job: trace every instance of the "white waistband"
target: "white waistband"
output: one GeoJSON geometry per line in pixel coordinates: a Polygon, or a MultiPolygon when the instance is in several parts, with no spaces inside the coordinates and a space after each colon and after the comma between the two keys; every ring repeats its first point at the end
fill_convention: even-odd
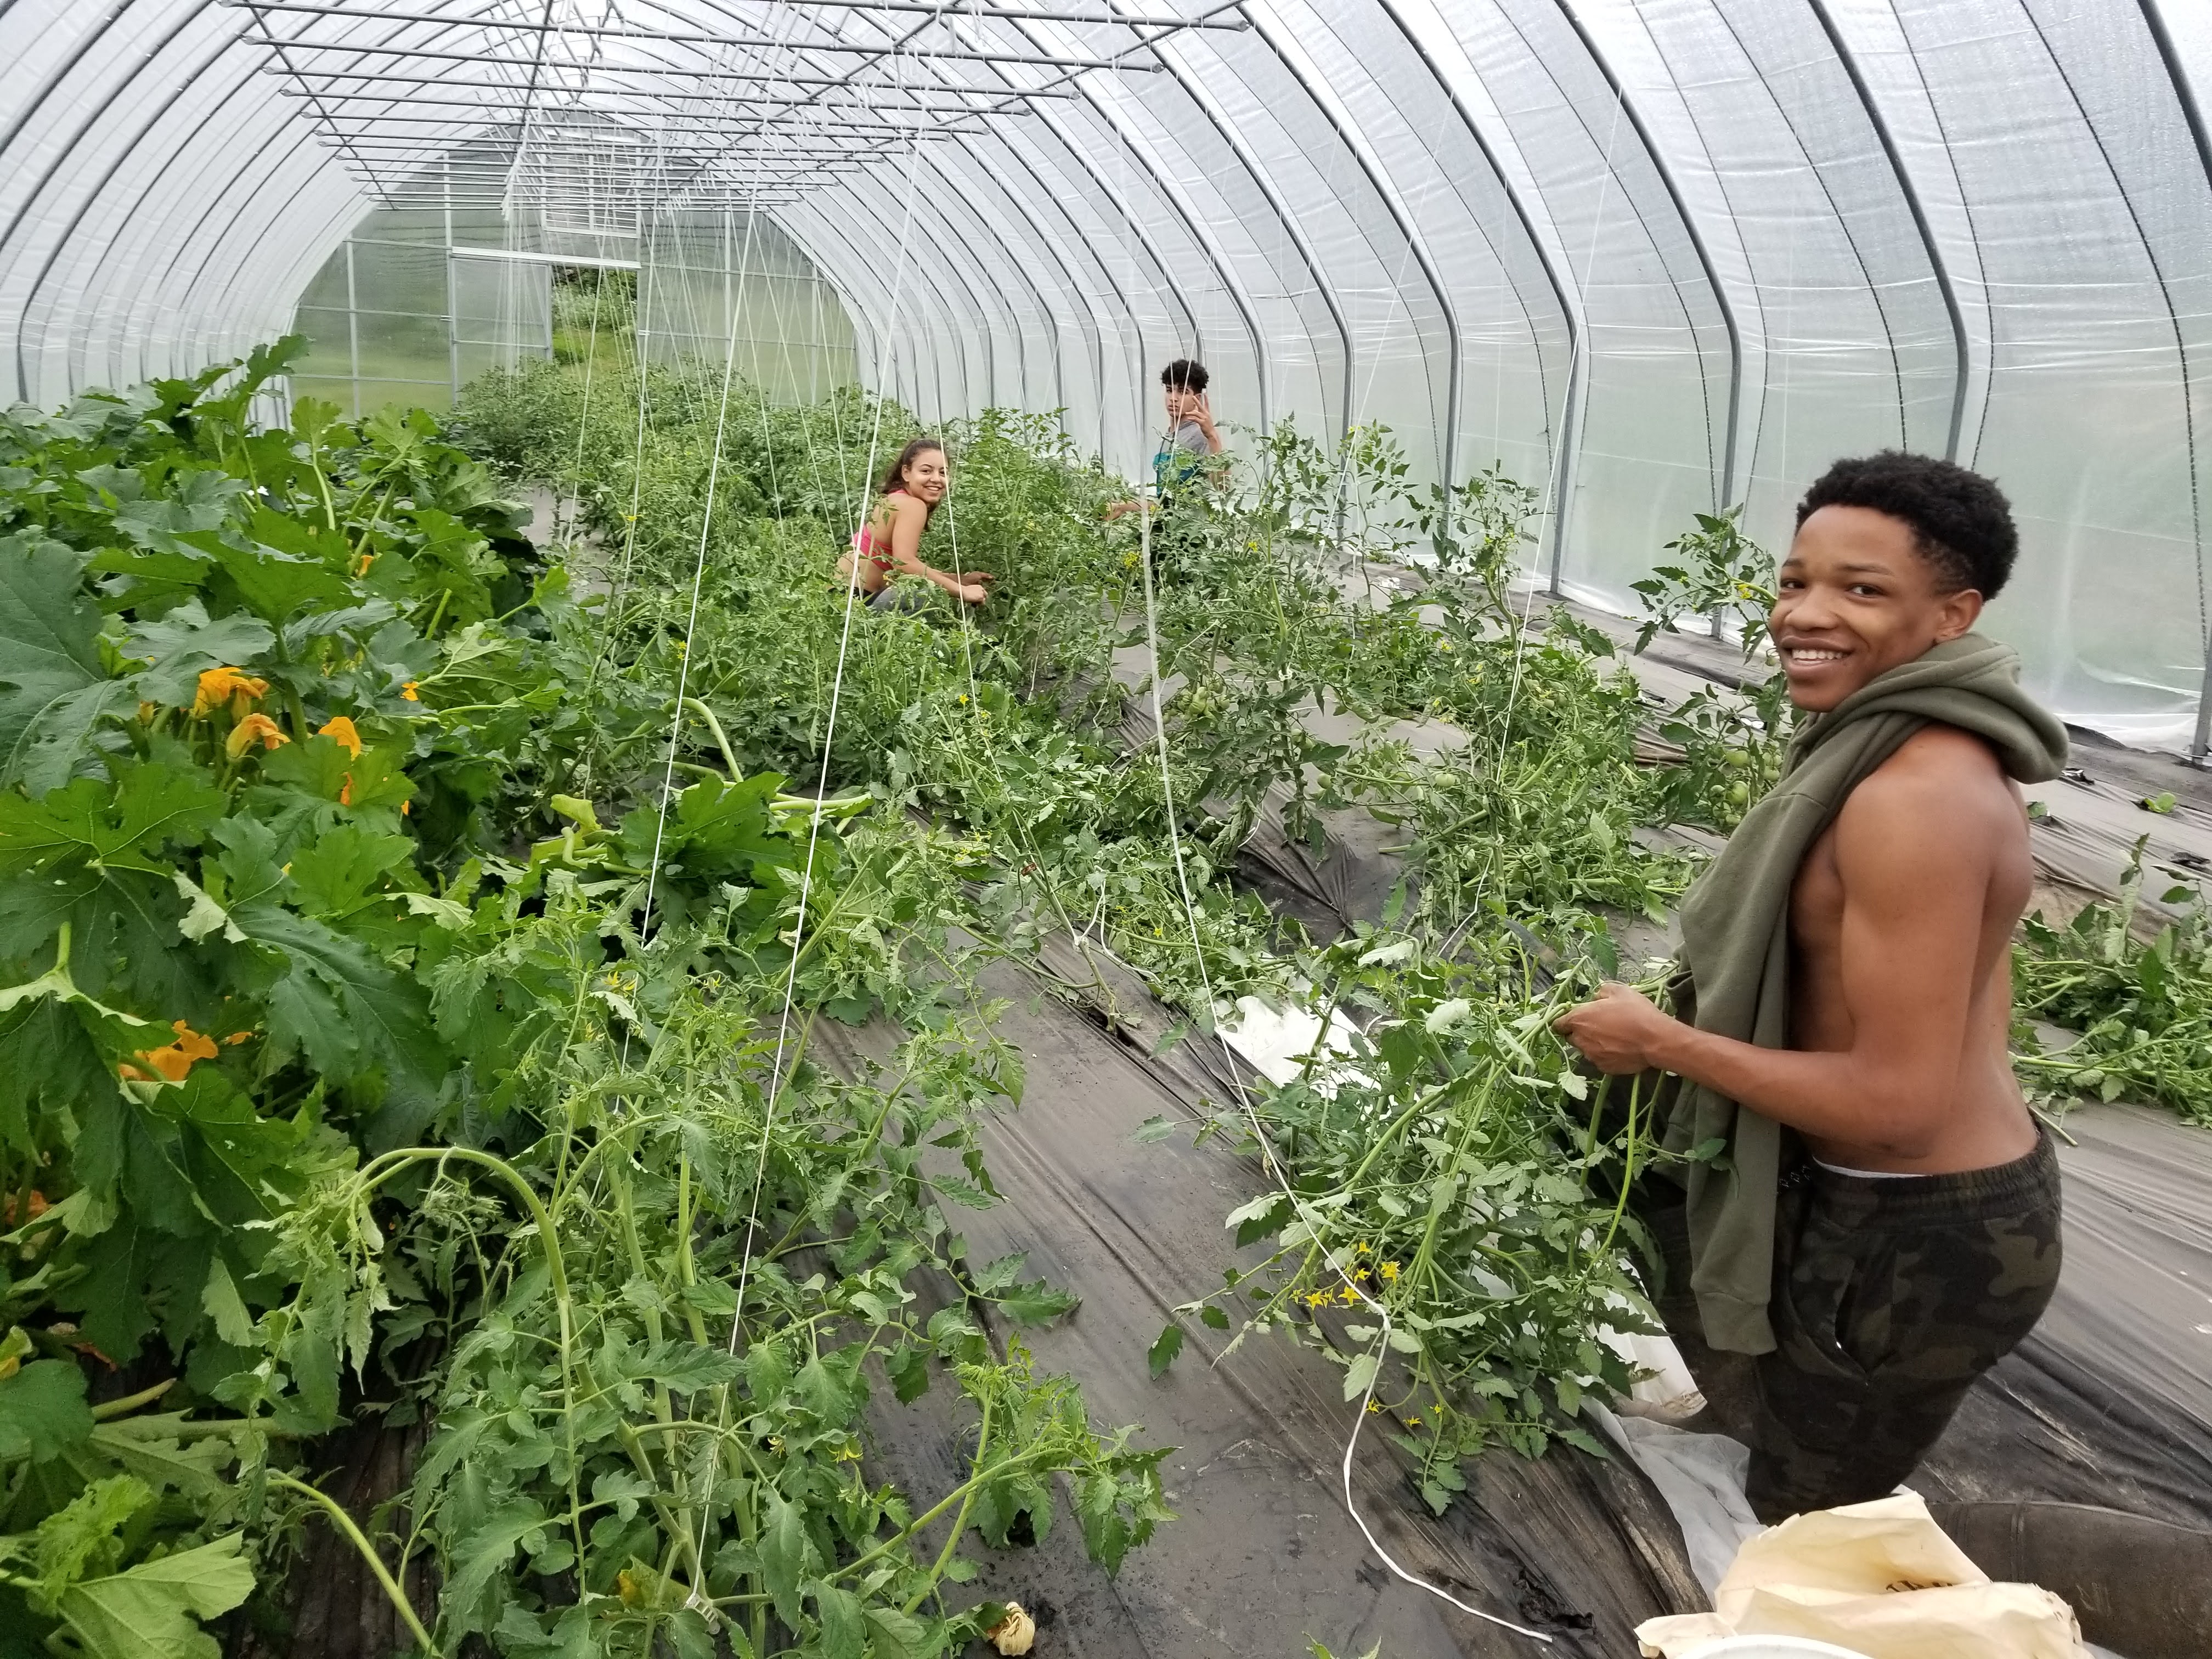
{"type": "Polygon", "coordinates": [[[1873,1180],[1908,1179],[1918,1178],[1923,1172],[1868,1170],[1832,1164],[1815,1158],[1812,1160],[1821,1169],[1833,1174],[1855,1178],[1873,1180]]]}

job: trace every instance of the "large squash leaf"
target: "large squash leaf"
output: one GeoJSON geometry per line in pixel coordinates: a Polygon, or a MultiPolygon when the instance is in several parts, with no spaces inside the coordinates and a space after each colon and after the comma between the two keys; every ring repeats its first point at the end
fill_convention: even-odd
{"type": "Polygon", "coordinates": [[[82,724],[87,701],[99,705],[105,680],[98,653],[99,610],[82,593],[82,555],[33,532],[0,538],[0,786],[21,781],[34,747],[58,724],[82,724]]]}

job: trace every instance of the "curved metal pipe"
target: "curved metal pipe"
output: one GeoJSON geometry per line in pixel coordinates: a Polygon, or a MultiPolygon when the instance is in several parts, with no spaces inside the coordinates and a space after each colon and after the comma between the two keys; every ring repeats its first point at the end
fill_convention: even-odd
{"type": "Polygon", "coordinates": [[[1688,208],[1664,153],[1653,139],[1636,106],[1576,9],[1575,0],[1555,0],[1560,12],[1614,94],[1621,109],[1660,179],[1693,250],[1722,316],[1729,349],[1729,383],[1719,495],[1715,510],[1723,509],[1734,503],[1742,373],[1741,333],[1731,300],[1720,280],[1705,239],[1688,208]]]}
{"type": "Polygon", "coordinates": [[[1181,64],[1162,53],[1161,58],[1176,85],[1188,97],[1228,146],[1243,170],[1261,192],[1310,272],[1340,337],[1343,362],[1337,438],[1340,443],[1352,429],[1352,392],[1356,367],[1351,330],[1335,291],[1304,230],[1262,167],[1209,96],[1201,93],[1181,64]]]}
{"type": "Polygon", "coordinates": [[[1423,274],[1442,315],[1447,337],[1448,363],[1446,404],[1439,471],[1447,504],[1456,467],[1464,371],[1462,328],[1456,307],[1427,247],[1426,241],[1390,179],[1363,142],[1349,131],[1332,98],[1325,98],[1267,21],[1255,18],[1255,29],[1331,127],[1392,219],[1423,274]]]}
{"type": "MultiPolygon", "coordinates": [[[[1585,345],[1587,322],[1580,292],[1560,274],[1549,242],[1537,234],[1525,202],[1509,178],[1476,117],[1400,10],[1396,0],[1374,0],[1429,70],[1490,167],[1542,268],[1567,331],[1569,349],[1568,375],[1560,417],[1557,457],[1547,485],[1553,496],[1548,588],[1554,596],[1559,592],[1564,555],[1564,533],[1574,462],[1580,448],[1577,422],[1588,369],[1585,345]]],[[[1543,386],[1543,356],[1532,325],[1531,333],[1538,366],[1540,392],[1543,386]]]]}
{"type": "Polygon", "coordinates": [[[1956,462],[1962,434],[1967,393],[1969,345],[1963,313],[1954,283],[1917,187],[1876,99],[1873,95],[1856,58],[1848,46],[1826,0],[1805,0],[1850,82],[1899,185],[1936,281],[1954,341],[1954,386],[1943,459],[1956,462]]]}
{"type": "MultiPolygon", "coordinates": [[[[1180,187],[1146,149],[1138,147],[1108,112],[1093,105],[1115,134],[1135,155],[1158,198],[1168,204],[1212,266],[1243,322],[1252,349],[1260,402],[1260,428],[1263,433],[1272,425],[1272,393],[1265,342],[1248,293],[1224,252],[1182,195],[1180,187]]],[[[1153,246],[1141,220],[1089,155],[1063,131],[1058,117],[1041,109],[1039,118],[1135,230],[1162,268],[1171,273],[1174,268],[1153,246]]],[[[1185,315],[1190,322],[1194,350],[1202,347],[1202,337],[1194,313],[1184,302],[1185,315]]]]}

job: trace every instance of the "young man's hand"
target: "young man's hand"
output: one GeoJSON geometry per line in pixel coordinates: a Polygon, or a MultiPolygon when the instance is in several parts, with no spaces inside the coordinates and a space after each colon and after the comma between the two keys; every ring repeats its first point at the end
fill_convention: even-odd
{"type": "Polygon", "coordinates": [[[1595,1000],[1571,1009],[1554,1020],[1553,1027],[1601,1072],[1608,1075],[1631,1074],[1662,1066],[1656,1051],[1679,1024],[1633,988],[1616,982],[1606,982],[1595,1000]]]}
{"type": "Polygon", "coordinates": [[[1218,453],[1222,445],[1210,410],[1210,403],[1207,394],[1200,392],[1191,396],[1187,410],[1188,415],[1197,422],[1210,447],[1218,453]]]}

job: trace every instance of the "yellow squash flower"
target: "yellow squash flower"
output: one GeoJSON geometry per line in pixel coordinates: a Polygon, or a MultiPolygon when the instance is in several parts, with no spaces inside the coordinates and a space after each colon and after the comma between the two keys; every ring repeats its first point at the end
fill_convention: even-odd
{"type": "Polygon", "coordinates": [[[332,719],[318,730],[317,735],[330,737],[347,749],[351,756],[357,757],[362,752],[363,744],[354,723],[349,717],[340,715],[332,719]]]}
{"type": "Polygon", "coordinates": [[[192,1030],[182,1018],[172,1022],[176,1039],[161,1048],[139,1053],[137,1056],[170,1082],[183,1082],[195,1061],[216,1057],[217,1051],[216,1044],[206,1036],[192,1030]]]}
{"type": "Polygon", "coordinates": [[[226,752],[233,759],[238,758],[258,738],[265,750],[270,750],[291,740],[270,717],[258,712],[248,714],[234,727],[225,743],[226,752]]]}
{"type": "Polygon", "coordinates": [[[222,666],[202,672],[198,676],[197,694],[191,717],[196,720],[207,718],[228,702],[234,717],[243,717],[249,712],[252,703],[266,694],[269,684],[264,679],[252,677],[235,666],[222,666]]]}
{"type": "Polygon", "coordinates": [[[411,680],[405,683],[401,690],[403,699],[410,702],[419,702],[418,689],[419,682],[411,680]]]}

